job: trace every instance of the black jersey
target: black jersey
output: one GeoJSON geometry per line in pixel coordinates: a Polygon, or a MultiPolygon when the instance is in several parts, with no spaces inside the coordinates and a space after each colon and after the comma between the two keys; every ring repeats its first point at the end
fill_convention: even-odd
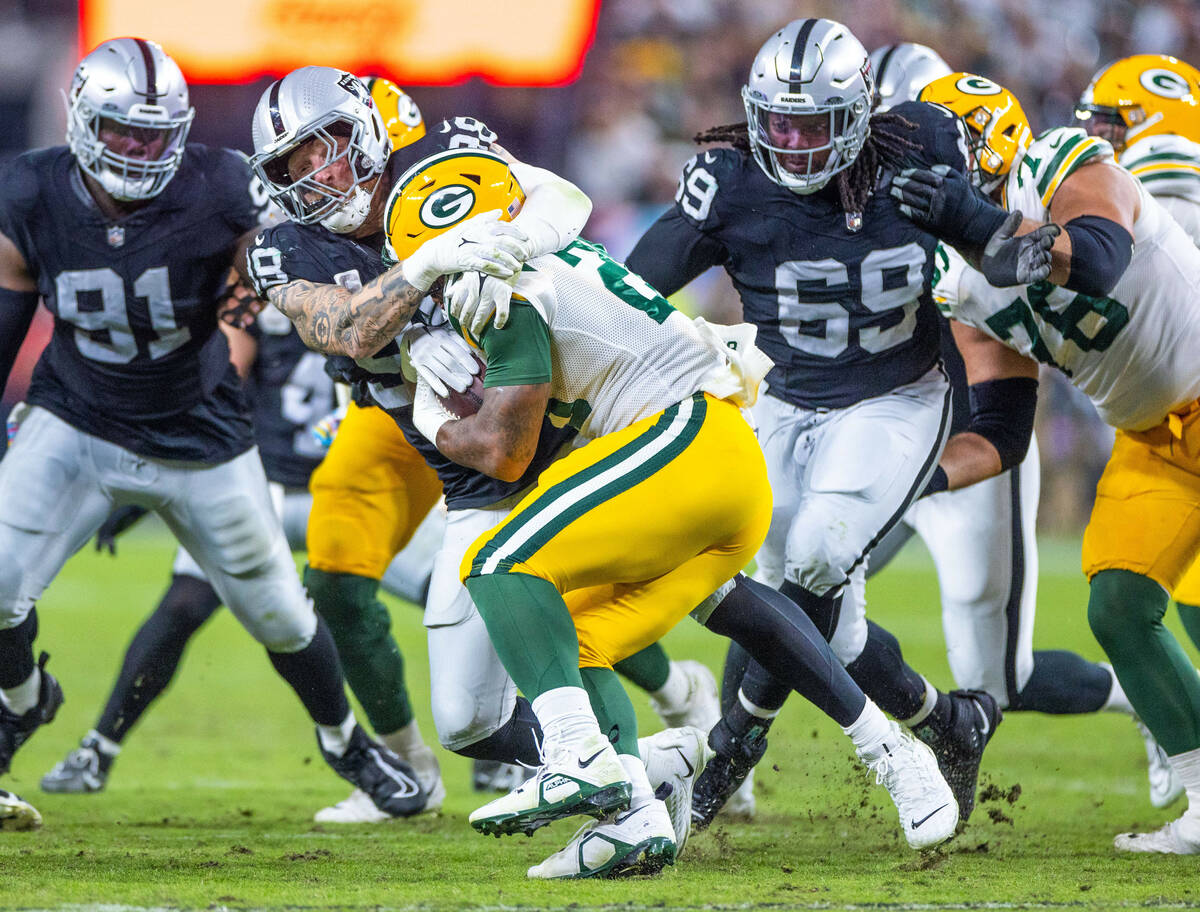
{"type": "Polygon", "coordinates": [[[27,398],[81,430],[150,457],[218,464],[243,452],[253,444],[249,412],[223,336],[217,329],[216,300],[225,283],[238,238],[257,223],[260,208],[251,197],[249,168],[240,153],[189,143],[180,169],[161,194],[115,223],[105,218],[87,190],[72,153],[64,146],[27,153],[8,164],[0,178],[0,229],[19,249],[55,322],[51,339],[36,365],[27,398]]]}
{"type": "Polygon", "coordinates": [[[249,385],[251,396],[255,436],[268,480],[290,488],[307,488],[310,476],[325,455],[325,449],[312,434],[311,427],[335,408],[334,380],[325,372],[325,357],[307,348],[288,319],[273,308],[266,308],[250,329],[258,345],[249,385]]]}
{"type": "MultiPolygon", "coordinates": [[[[839,201],[834,183],[811,195],[797,194],[769,180],[750,154],[719,147],[696,155],[684,168],[674,204],[639,241],[626,263],[668,296],[711,265],[724,265],[741,297],[745,320],[758,326],[758,346],[776,362],[768,377],[770,394],[805,408],[841,408],[916,380],[936,363],[939,342],[938,313],[929,294],[936,238],[902,215],[886,190],[892,174],[881,173],[858,226],[851,224],[839,201]]],[[[916,124],[906,136],[915,146],[910,155],[913,164],[945,163],[963,173],[967,168],[965,138],[957,118],[942,108],[914,101],[893,110],[916,124]]]]}
{"type": "MultiPolygon", "coordinates": [[[[515,482],[503,482],[448,460],[412,423],[412,404],[403,386],[399,349],[394,340],[373,356],[349,363],[341,375],[349,381],[367,380],[373,398],[395,420],[405,436],[441,479],[448,509],[456,510],[488,506],[529,486],[556,457],[561,448],[575,436],[574,428],[555,428],[548,419],[544,421],[536,455],[522,478],[515,482]]],[[[350,287],[371,281],[385,270],[381,258],[383,235],[363,241],[332,233],[321,227],[284,222],[267,229],[257,237],[248,254],[249,273],[261,297],[268,288],[298,280],[326,283],[335,282],[350,287]]]]}

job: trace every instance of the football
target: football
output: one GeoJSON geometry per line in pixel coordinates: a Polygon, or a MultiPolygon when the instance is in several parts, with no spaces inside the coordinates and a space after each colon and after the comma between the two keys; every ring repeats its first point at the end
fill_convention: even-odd
{"type": "Polygon", "coordinates": [[[479,371],[466,391],[461,393],[452,389],[446,397],[438,396],[439,402],[451,413],[460,419],[476,413],[482,405],[484,388],[483,380],[486,369],[486,362],[479,354],[472,352],[475,360],[479,367],[479,371]]]}

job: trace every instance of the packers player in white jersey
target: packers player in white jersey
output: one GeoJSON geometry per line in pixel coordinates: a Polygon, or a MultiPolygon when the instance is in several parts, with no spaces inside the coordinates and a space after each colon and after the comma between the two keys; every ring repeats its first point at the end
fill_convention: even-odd
{"type": "MultiPolygon", "coordinates": [[[[1118,162],[1130,171],[1200,246],[1200,70],[1177,58],[1159,54],[1140,54],[1118,60],[1097,72],[1082,94],[1075,111],[1076,121],[1090,133],[1108,140],[1118,155],[1118,162]]],[[[1183,625],[1194,644],[1200,649],[1200,563],[1194,563],[1173,593],[1183,625]]],[[[1184,788],[1163,756],[1151,755],[1152,770],[1161,769],[1159,777],[1151,781],[1151,800],[1156,806],[1165,807],[1181,795],[1184,788]]]]}
{"type": "MultiPolygon", "coordinates": [[[[1049,223],[1063,227],[1052,248],[1053,267],[1048,281],[1002,292],[994,290],[952,250],[943,250],[935,296],[953,319],[971,380],[1034,374],[1037,361],[1057,368],[1091,399],[1101,417],[1116,429],[1115,447],[1098,486],[1096,503],[1083,540],[1083,568],[1090,581],[1089,622],[1137,713],[1160,743],[1189,795],[1189,808],[1181,818],[1152,833],[1119,835],[1114,844],[1123,851],[1200,854],[1200,677],[1162,621],[1168,598],[1200,550],[1200,372],[1194,360],[1200,341],[1200,252],[1177,222],[1115,159],[1109,142],[1065,126],[1045,132],[1010,162],[993,158],[985,145],[977,150],[977,180],[1026,217],[1026,229],[1049,223]]],[[[905,172],[892,186],[912,217],[922,221],[947,217],[970,189],[947,174],[905,172]]],[[[995,474],[999,459],[987,443],[966,434],[952,438],[941,463],[951,489],[995,474]]],[[[958,98],[947,92],[942,102],[984,124],[1012,100],[1010,92],[980,77],[957,73],[958,98]]]]}

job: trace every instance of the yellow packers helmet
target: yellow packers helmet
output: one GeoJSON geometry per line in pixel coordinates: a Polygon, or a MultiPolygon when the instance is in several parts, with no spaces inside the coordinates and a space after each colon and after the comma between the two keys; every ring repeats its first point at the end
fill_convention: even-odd
{"type": "Polygon", "coordinates": [[[415,163],[400,177],[388,200],[385,217],[385,225],[391,254],[398,260],[403,261],[426,242],[467,218],[497,209],[501,211],[501,221],[510,221],[520,210],[526,198],[525,192],[504,159],[494,153],[481,150],[453,149],[428,156],[415,163]]]}
{"type": "Polygon", "coordinates": [[[964,120],[971,140],[971,150],[974,160],[972,167],[975,183],[988,193],[996,188],[1020,159],[1033,138],[1027,117],[1014,94],[1002,86],[985,77],[969,73],[957,72],[936,79],[921,90],[917,100],[943,105],[964,120]]]}
{"type": "Polygon", "coordinates": [[[374,76],[363,79],[374,102],[382,117],[393,151],[424,137],[426,131],[421,112],[411,97],[390,80],[379,76],[374,76]]]}
{"type": "Polygon", "coordinates": [[[1175,134],[1200,143],[1200,70],[1173,57],[1155,54],[1142,54],[1123,58],[1098,71],[1083,92],[1075,110],[1076,119],[1091,133],[1108,139],[1118,153],[1131,142],[1144,137],[1161,134],[1175,134]]]}

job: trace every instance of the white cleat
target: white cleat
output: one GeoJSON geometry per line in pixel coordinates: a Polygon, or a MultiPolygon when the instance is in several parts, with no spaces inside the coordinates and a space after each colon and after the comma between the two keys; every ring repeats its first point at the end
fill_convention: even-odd
{"type": "Polygon", "coordinates": [[[673,864],[676,857],[672,823],[663,801],[655,799],[638,807],[615,813],[599,821],[590,821],[578,830],[567,845],[541,863],[528,869],[527,877],[543,879],[602,877],[615,877],[627,874],[657,874],[664,866],[673,864]]]}
{"type": "Polygon", "coordinates": [[[349,796],[336,804],[319,810],[314,816],[314,821],[320,823],[357,824],[369,824],[390,822],[399,819],[377,808],[369,796],[360,789],[355,789],[349,796]]]}
{"type": "Polygon", "coordinates": [[[743,782],[723,806],[718,815],[724,819],[742,822],[752,821],[756,813],[756,801],[753,789],[754,783],[755,769],[752,768],[743,782]]]}
{"type": "Polygon", "coordinates": [[[707,743],[707,733],[691,726],[664,730],[639,740],[638,749],[644,763],[650,784],[665,805],[673,827],[676,859],[682,853],[690,834],[692,793],[697,778],[713,753],[707,743]]]}
{"type": "Polygon", "coordinates": [[[858,751],[858,756],[876,776],[876,781],[887,788],[897,809],[907,843],[914,849],[930,848],[948,839],[954,834],[959,818],[958,806],[953,793],[938,767],[936,757],[928,746],[893,721],[888,736],[873,749],[858,751]]]}
{"type": "Polygon", "coordinates": [[[1114,847],[1119,851],[1138,853],[1152,853],[1189,855],[1200,854],[1200,827],[1188,820],[1186,816],[1171,822],[1157,830],[1146,833],[1121,833],[1114,838],[1114,847]],[[1184,835],[1185,824],[1191,824],[1187,828],[1193,830],[1193,835],[1184,835]]]}
{"type": "Polygon", "coordinates": [[[1148,763],[1148,774],[1151,804],[1157,808],[1165,808],[1177,800],[1185,791],[1184,786],[1170,763],[1166,754],[1150,731],[1140,719],[1134,717],[1135,725],[1144,740],[1148,763]]]}
{"type": "Polygon", "coordinates": [[[42,818],[37,809],[19,796],[0,788],[0,832],[13,831],[25,831],[37,829],[42,826],[42,818]]]}
{"type": "Polygon", "coordinates": [[[716,681],[710,669],[701,663],[693,660],[682,660],[673,663],[688,681],[688,692],[684,701],[677,706],[666,706],[651,696],[650,701],[652,707],[662,720],[666,728],[695,727],[707,733],[721,717],[720,701],[716,681]]]}
{"type": "Polygon", "coordinates": [[[615,750],[604,735],[597,731],[570,745],[545,745],[545,761],[530,778],[516,789],[474,811],[469,818],[470,825],[484,835],[530,834],[543,825],[565,817],[582,814],[600,818],[628,807],[632,788],[615,750]]]}

